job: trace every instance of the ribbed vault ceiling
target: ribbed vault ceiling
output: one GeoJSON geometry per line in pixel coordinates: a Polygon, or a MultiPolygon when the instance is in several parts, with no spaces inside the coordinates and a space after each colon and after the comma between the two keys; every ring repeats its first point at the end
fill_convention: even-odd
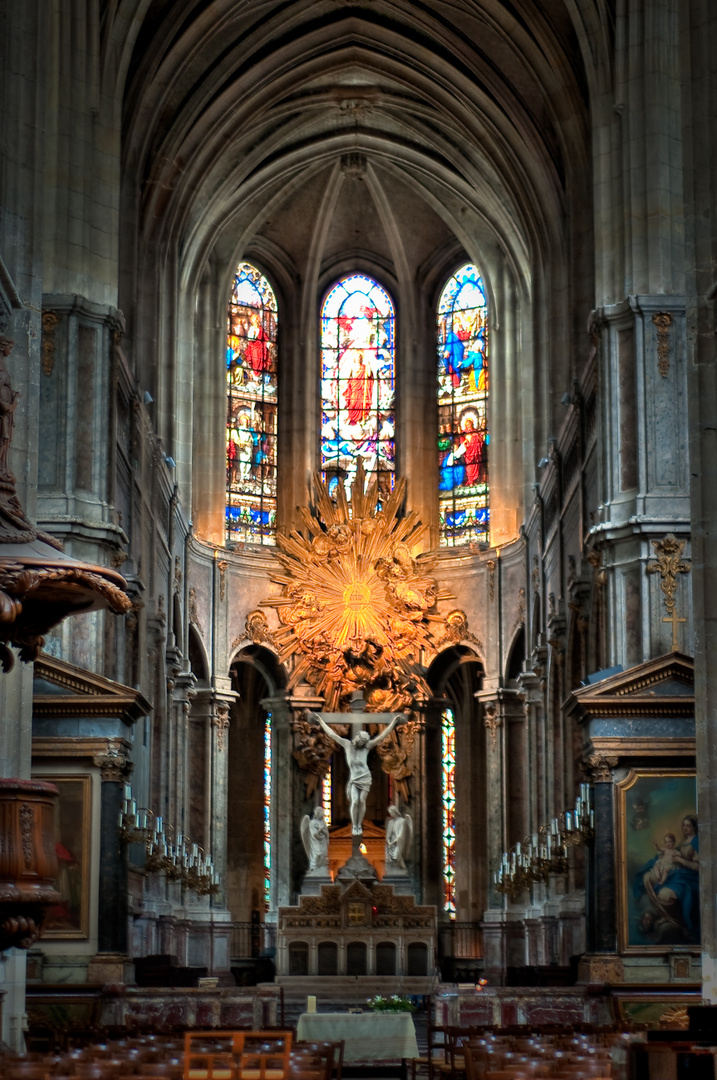
{"type": "Polygon", "coordinates": [[[571,191],[585,189],[589,175],[588,92],[594,66],[586,47],[599,52],[610,22],[592,0],[518,0],[514,3],[466,2],[295,0],[291,2],[156,0],[143,7],[135,0],[123,114],[124,208],[134,219],[139,244],[176,251],[187,284],[211,257],[229,265],[238,254],[270,250],[288,271],[302,273],[307,258],[323,269],[360,252],[393,274],[428,266],[440,251],[461,248],[477,259],[486,246],[500,247],[525,283],[540,253],[562,249],[571,191]]]}

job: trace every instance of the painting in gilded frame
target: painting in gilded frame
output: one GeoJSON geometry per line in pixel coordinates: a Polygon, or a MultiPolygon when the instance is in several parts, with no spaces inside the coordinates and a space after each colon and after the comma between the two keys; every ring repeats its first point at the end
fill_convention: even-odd
{"type": "Polygon", "coordinates": [[[623,952],[662,952],[670,948],[698,947],[700,942],[699,879],[699,827],[696,809],[696,784],[694,772],[648,770],[632,771],[618,786],[619,812],[618,836],[620,911],[620,945],[623,952]]]}
{"type": "Polygon", "coordinates": [[[91,777],[72,775],[59,776],[43,775],[42,779],[50,782],[58,788],[59,794],[55,818],[55,847],[58,863],[56,887],[63,899],[48,910],[43,931],[43,940],[88,938],[89,932],[89,885],[91,798],[91,777]]]}

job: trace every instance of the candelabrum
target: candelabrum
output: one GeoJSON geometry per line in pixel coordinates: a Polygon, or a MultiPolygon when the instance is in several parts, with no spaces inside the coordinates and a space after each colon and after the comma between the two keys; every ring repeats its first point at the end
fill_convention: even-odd
{"type": "Polygon", "coordinates": [[[169,880],[179,881],[187,888],[199,895],[215,894],[219,891],[220,878],[210,855],[188,837],[181,833],[174,834],[174,830],[148,808],[138,807],[132,796],[131,787],[127,783],[122,809],[119,816],[119,831],[121,839],[127,843],[139,843],[145,847],[145,867],[148,872],[163,872],[169,880]]]}
{"type": "Polygon", "coordinates": [[[591,795],[589,784],[582,784],[573,809],[564,811],[534,833],[515,845],[509,852],[504,852],[498,870],[494,872],[493,883],[496,890],[512,898],[536,883],[547,883],[551,874],[566,874],[568,866],[568,851],[570,847],[591,842],[594,835],[594,812],[591,807],[591,795]]]}

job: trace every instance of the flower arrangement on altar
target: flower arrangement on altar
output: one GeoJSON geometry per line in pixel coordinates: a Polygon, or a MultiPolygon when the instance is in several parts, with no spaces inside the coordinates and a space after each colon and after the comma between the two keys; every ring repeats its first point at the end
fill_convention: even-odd
{"type": "Polygon", "coordinates": [[[389,1012],[393,1013],[406,1012],[416,1012],[416,1006],[410,998],[394,994],[388,998],[381,995],[375,995],[374,997],[367,999],[367,1004],[370,1010],[378,1012],[389,1012]]]}

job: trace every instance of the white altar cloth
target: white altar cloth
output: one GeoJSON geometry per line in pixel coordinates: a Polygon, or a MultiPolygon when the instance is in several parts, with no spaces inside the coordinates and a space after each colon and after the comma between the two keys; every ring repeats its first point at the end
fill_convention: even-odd
{"type": "Polygon", "coordinates": [[[387,1060],[395,1061],[415,1058],[419,1055],[413,1018],[410,1013],[318,1013],[303,1013],[299,1019],[297,1029],[297,1040],[315,1042],[345,1040],[344,1062],[348,1064],[357,1062],[387,1060]]]}

